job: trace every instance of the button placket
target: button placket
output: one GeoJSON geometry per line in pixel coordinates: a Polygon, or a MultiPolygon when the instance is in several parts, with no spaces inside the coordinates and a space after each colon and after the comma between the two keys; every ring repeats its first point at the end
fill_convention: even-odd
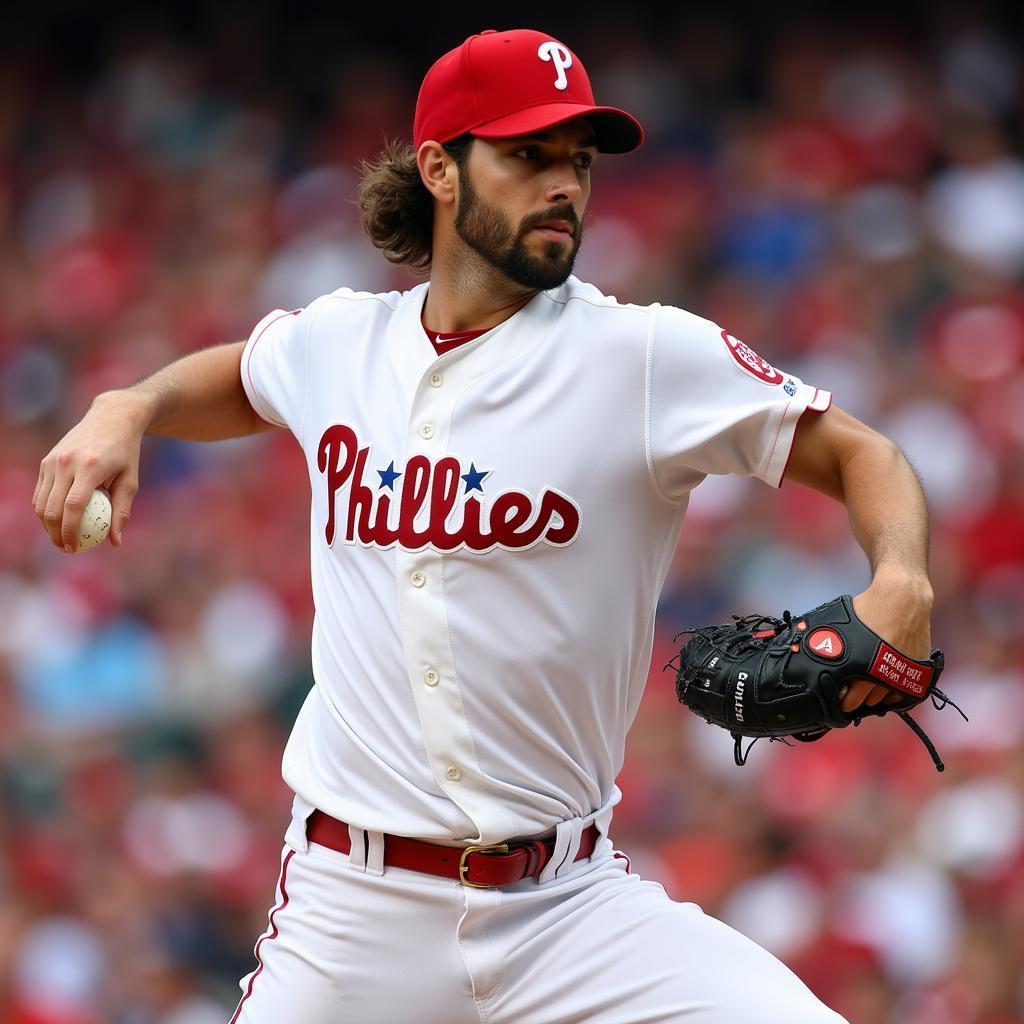
{"type": "MultiPolygon", "coordinates": [[[[464,700],[449,631],[445,575],[450,559],[429,546],[412,552],[396,546],[395,565],[401,641],[408,683],[419,717],[427,767],[439,792],[448,797],[476,826],[486,842],[498,842],[517,833],[518,821],[514,813],[495,800],[491,781],[481,767],[467,709],[471,702],[464,700]],[[424,585],[416,588],[409,580],[415,570],[425,577],[424,585]],[[433,671],[439,676],[436,685],[428,680],[427,673],[433,671]],[[449,768],[458,773],[456,778],[449,777],[449,768]]],[[[542,342],[562,311],[562,304],[540,298],[500,328],[503,343],[463,346],[405,376],[411,394],[405,426],[405,460],[421,454],[433,464],[448,452],[457,400],[466,390],[505,363],[524,355],[542,342]],[[433,427],[431,437],[423,436],[422,427],[433,427]]],[[[410,305],[388,336],[393,359],[403,373],[407,338],[418,328],[425,292],[419,292],[420,301],[410,305]]],[[[459,452],[467,458],[474,452],[459,452]]]]}
{"type": "MultiPolygon", "coordinates": [[[[456,787],[449,795],[461,806],[454,793],[471,793],[470,779],[478,773],[464,713],[459,705],[458,685],[441,685],[442,679],[449,681],[456,679],[448,641],[447,614],[444,603],[442,555],[428,546],[417,552],[396,550],[396,569],[408,582],[400,594],[402,636],[413,694],[420,714],[424,743],[433,774],[442,788],[456,787]]],[[[447,445],[447,425],[450,421],[447,394],[438,391],[444,379],[440,373],[433,373],[421,379],[410,413],[406,437],[407,455],[422,454],[433,460],[442,456],[447,445]]]]}

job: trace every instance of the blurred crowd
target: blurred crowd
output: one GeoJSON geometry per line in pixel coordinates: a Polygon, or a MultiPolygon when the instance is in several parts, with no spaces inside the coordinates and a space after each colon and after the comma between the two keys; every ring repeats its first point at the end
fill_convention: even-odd
{"type": "MultiPolygon", "coordinates": [[[[832,392],[838,404],[899,441],[923,478],[933,513],[934,640],[948,652],[943,684],[971,718],[929,709],[918,715],[948,764],[940,776],[916,737],[895,717],[797,748],[759,743],[744,770],[733,766],[730,739],[677,707],[668,662],[676,629],[745,611],[798,610],[867,585],[868,569],[839,505],[802,488],[715,477],[698,487],[663,596],[648,692],[631,735],[613,837],[642,873],[732,924],[781,957],[853,1024],[1007,1024],[1024,1021],[1024,472],[1024,74],[1020,38],[982,20],[950,19],[901,32],[804,22],[760,40],[727,19],[702,15],[654,32],[596,22],[561,34],[587,61],[599,99],[627,107],[645,124],[649,140],[636,156],[597,160],[591,214],[576,273],[624,301],[676,303],[717,321],[775,363],[832,392]]],[[[194,41],[154,29],[118,36],[91,68],[72,76],[36,52],[0,63],[0,909],[0,1020],[8,1024],[224,1024],[272,902],[290,797],[279,777],[279,753],[309,683],[308,483],[298,446],[284,433],[204,446],[148,438],[126,546],[67,557],[52,547],[29,508],[39,461],[102,389],[125,385],[196,347],[242,338],[271,307],[295,308],[340,285],[377,291],[414,282],[377,255],[362,235],[354,202],[359,160],[376,155],[386,135],[408,137],[415,90],[429,59],[339,44],[314,104],[272,70],[232,62],[238,47],[215,33],[194,41]]],[[[482,24],[455,28],[449,46],[482,24]]]]}

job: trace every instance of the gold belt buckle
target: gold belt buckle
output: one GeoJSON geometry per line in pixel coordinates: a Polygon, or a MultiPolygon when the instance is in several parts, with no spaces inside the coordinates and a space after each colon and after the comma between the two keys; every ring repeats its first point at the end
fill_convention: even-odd
{"type": "Polygon", "coordinates": [[[474,882],[468,879],[469,866],[466,858],[472,853],[496,854],[509,852],[508,842],[494,845],[475,845],[466,847],[462,852],[459,864],[459,877],[462,884],[467,887],[487,889],[496,887],[488,884],[474,882]]]}

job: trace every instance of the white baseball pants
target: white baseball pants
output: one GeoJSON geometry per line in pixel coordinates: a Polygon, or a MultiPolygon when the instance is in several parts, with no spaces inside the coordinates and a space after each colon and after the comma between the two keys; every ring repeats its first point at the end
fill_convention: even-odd
{"type": "Polygon", "coordinates": [[[241,982],[243,996],[230,1024],[689,1024],[846,1024],[841,1017],[823,1005],[787,967],[759,946],[691,904],[672,902],[661,886],[628,872],[626,859],[614,856],[604,838],[592,858],[571,864],[546,883],[531,878],[501,890],[471,889],[457,882],[407,870],[380,867],[379,833],[370,833],[369,865],[354,866],[348,856],[312,843],[304,853],[285,846],[276,903],[256,948],[258,967],[241,982]]]}

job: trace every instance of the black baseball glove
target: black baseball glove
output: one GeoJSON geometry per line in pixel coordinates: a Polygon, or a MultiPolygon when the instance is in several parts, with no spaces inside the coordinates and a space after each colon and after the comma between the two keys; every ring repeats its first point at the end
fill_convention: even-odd
{"type": "Polygon", "coordinates": [[[925,744],[939,772],[945,768],[929,738],[907,712],[929,698],[938,709],[950,704],[964,714],[936,685],[945,663],[942,650],[934,650],[929,660],[914,660],[889,644],[856,616],[850,595],[843,595],[798,617],[784,611],[782,619],[761,615],[733,616],[735,622],[685,630],[676,637],[693,634],[670,664],[675,670],[678,699],[710,723],[729,730],[735,741],[735,763],[744,765],[751,745],[742,750],[742,737],[814,742],[833,729],[859,724],[864,718],[894,713],[903,719],[925,744]],[[840,703],[848,687],[857,680],[870,680],[887,688],[899,698],[845,712],[840,703]]]}

